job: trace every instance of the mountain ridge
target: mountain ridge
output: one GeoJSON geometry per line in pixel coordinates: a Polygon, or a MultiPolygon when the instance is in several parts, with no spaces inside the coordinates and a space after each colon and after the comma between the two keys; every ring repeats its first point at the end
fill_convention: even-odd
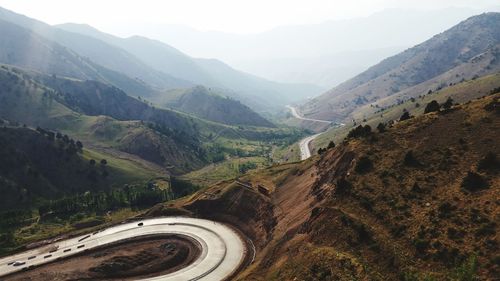
{"type": "Polygon", "coordinates": [[[201,118],[224,124],[233,125],[245,125],[261,127],[276,127],[276,126],[250,109],[250,108],[238,101],[221,95],[217,92],[202,86],[198,86],[191,89],[185,90],[182,94],[178,94],[170,100],[161,105],[195,115],[201,118]]]}
{"type": "Polygon", "coordinates": [[[140,36],[135,36],[123,38],[104,33],[88,25],[64,24],[56,27],[73,32],[79,32],[86,35],[103,40],[113,45],[123,48],[158,70],[191,82],[210,87],[226,88],[235,91],[238,95],[232,95],[255,109],[265,108],[265,103],[270,104],[268,99],[272,97],[271,103],[274,107],[281,106],[293,101],[297,101],[321,92],[321,88],[313,85],[303,84],[289,84],[270,81],[235,69],[220,60],[214,59],[192,58],[165,43],[140,36]]]}
{"type": "Polygon", "coordinates": [[[54,42],[71,49],[80,55],[86,57],[108,69],[126,74],[133,79],[137,78],[146,82],[156,87],[172,88],[192,85],[188,82],[180,80],[155,70],[121,48],[113,46],[95,38],[75,33],[65,31],[61,29],[55,28],[45,23],[16,13],[0,7],[0,19],[13,23],[33,32],[46,39],[54,42]]]}
{"type": "MultiPolygon", "coordinates": [[[[303,105],[300,111],[306,116],[321,119],[334,119],[347,120],[349,115],[360,105],[373,104],[378,100],[398,93],[418,84],[422,83],[469,62],[473,64],[474,57],[490,50],[493,56],[482,72],[477,73],[483,75],[497,71],[498,67],[498,49],[500,42],[500,13],[488,13],[472,17],[418,45],[392,57],[386,59],[362,73],[303,105]]],[[[471,70],[472,76],[465,71],[462,73],[456,73],[457,77],[450,77],[441,82],[445,88],[450,83],[455,83],[463,79],[471,79],[476,73],[471,70]]],[[[415,96],[424,93],[417,91],[407,95],[415,96]]]]}

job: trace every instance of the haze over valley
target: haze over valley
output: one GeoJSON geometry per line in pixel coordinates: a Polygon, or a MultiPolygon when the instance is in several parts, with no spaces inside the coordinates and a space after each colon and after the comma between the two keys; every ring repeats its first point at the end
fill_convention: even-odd
{"type": "Polygon", "coordinates": [[[250,3],[224,0],[155,2],[48,1],[0,0],[0,193],[0,280],[237,280],[495,280],[500,273],[498,230],[500,219],[500,6],[494,1],[367,1],[257,1],[250,3]]]}

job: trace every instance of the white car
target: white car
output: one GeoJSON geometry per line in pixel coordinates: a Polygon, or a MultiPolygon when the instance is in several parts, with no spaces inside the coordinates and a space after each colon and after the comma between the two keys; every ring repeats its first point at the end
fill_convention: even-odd
{"type": "Polygon", "coordinates": [[[20,266],[26,264],[26,262],[19,261],[15,261],[13,264],[13,266],[20,266]]]}

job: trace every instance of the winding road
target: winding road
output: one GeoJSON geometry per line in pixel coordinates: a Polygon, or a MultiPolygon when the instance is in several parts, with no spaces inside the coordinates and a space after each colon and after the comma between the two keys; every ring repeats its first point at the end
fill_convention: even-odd
{"type": "MultiPolygon", "coordinates": [[[[319,133],[314,135],[306,137],[299,142],[301,160],[305,160],[311,157],[312,154],[309,147],[310,143],[315,139],[323,133],[319,133]]],[[[332,121],[322,120],[307,118],[300,116],[297,111],[295,107],[289,105],[285,106],[290,110],[293,116],[298,119],[302,120],[315,122],[326,123],[330,124],[333,123],[332,121]]],[[[339,126],[343,126],[346,124],[340,123],[339,126]]]]}
{"type": "Polygon", "coordinates": [[[331,124],[332,122],[333,121],[322,120],[306,118],[299,115],[295,107],[293,107],[289,105],[285,106],[289,109],[294,117],[301,120],[310,121],[316,122],[325,123],[331,124]]]}
{"type": "Polygon", "coordinates": [[[319,133],[311,136],[309,136],[301,140],[299,143],[301,158],[301,160],[305,160],[311,157],[311,152],[309,146],[312,141],[316,138],[322,134],[323,133],[319,133]]]}
{"type": "Polygon", "coordinates": [[[237,233],[225,225],[212,221],[201,219],[182,217],[165,217],[145,220],[117,225],[96,233],[84,235],[66,240],[61,241],[42,247],[0,259],[0,277],[9,274],[23,270],[33,266],[37,266],[80,253],[108,244],[131,238],[154,235],[171,234],[183,235],[195,240],[201,246],[201,254],[192,264],[175,272],[142,280],[222,280],[233,274],[240,266],[244,259],[246,250],[243,242],[237,233]]]}

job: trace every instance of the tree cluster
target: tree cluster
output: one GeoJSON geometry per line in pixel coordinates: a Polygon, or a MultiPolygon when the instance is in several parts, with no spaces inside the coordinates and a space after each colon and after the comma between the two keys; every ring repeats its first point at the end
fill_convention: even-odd
{"type": "Polygon", "coordinates": [[[89,192],[80,195],[72,196],[50,201],[43,204],[37,208],[41,217],[49,214],[61,217],[65,217],[80,213],[102,213],[110,210],[114,210],[127,207],[137,208],[148,207],[161,202],[174,199],[175,195],[169,190],[153,189],[142,186],[135,186],[133,187],[127,186],[122,189],[116,189],[106,192],[99,192],[95,193],[89,192]]]}
{"type": "Polygon", "coordinates": [[[356,138],[367,137],[371,135],[372,134],[372,130],[370,126],[369,125],[365,125],[365,126],[360,125],[350,131],[347,136],[347,138],[356,138]]]}

